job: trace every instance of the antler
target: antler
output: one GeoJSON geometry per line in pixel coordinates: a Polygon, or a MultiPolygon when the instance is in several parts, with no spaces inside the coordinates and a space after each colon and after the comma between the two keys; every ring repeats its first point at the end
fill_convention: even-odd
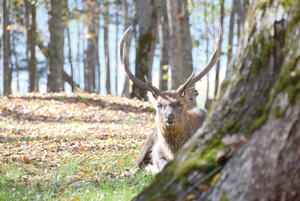
{"type": "Polygon", "coordinates": [[[122,65],[124,69],[126,74],[131,81],[142,88],[151,92],[152,94],[157,96],[161,94],[161,91],[155,87],[150,84],[150,83],[145,76],[146,83],[137,78],[135,75],[133,75],[129,68],[126,48],[125,39],[131,27],[131,25],[124,33],[121,39],[119,46],[119,53],[121,65],[122,65]]]}
{"type": "Polygon", "coordinates": [[[214,43],[215,48],[211,57],[204,69],[200,72],[194,76],[194,70],[192,74],[186,82],[178,88],[176,92],[180,94],[181,94],[190,86],[194,84],[198,81],[209,72],[216,62],[219,57],[221,50],[222,38],[223,34],[223,30],[219,19],[216,20],[218,20],[219,30],[219,38],[216,40],[213,36],[208,28],[208,27],[205,21],[206,28],[208,32],[214,43]]]}

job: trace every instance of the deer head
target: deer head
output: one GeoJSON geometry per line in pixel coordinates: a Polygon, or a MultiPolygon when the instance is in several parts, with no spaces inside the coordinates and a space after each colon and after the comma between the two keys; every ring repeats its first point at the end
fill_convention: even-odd
{"type": "Polygon", "coordinates": [[[151,93],[150,100],[156,109],[156,125],[159,129],[166,130],[170,131],[172,133],[176,133],[180,130],[186,125],[187,118],[186,117],[187,113],[185,109],[186,105],[192,103],[198,95],[198,91],[193,88],[189,88],[193,85],[209,72],[216,62],[220,54],[221,48],[222,39],[223,31],[219,20],[218,19],[219,29],[219,38],[215,39],[208,28],[206,22],[205,24],[209,34],[214,42],[214,50],[210,60],[209,61],[202,71],[201,71],[195,75],[195,69],[192,73],[188,80],[183,84],[176,90],[168,91],[161,91],[152,85],[145,76],[145,82],[142,81],[132,74],[132,73],[129,69],[125,39],[131,27],[126,30],[121,39],[119,46],[120,50],[119,54],[120,58],[120,62],[124,69],[129,79],[134,83],[144,89],[151,93]]]}

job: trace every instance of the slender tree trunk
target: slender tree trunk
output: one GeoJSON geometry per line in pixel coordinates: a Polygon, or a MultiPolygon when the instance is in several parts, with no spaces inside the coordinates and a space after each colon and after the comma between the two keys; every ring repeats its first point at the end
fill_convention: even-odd
{"type": "Polygon", "coordinates": [[[12,42],[13,54],[15,62],[15,67],[17,82],[17,92],[20,92],[19,83],[19,66],[18,62],[19,63],[17,55],[16,49],[15,45],[16,43],[15,39],[16,40],[15,36],[16,32],[13,32],[12,37],[12,42]]]}
{"type": "MultiPolygon", "coordinates": [[[[139,30],[138,45],[136,53],[135,72],[135,76],[141,80],[145,82],[144,76],[146,76],[151,83],[152,79],[152,67],[155,47],[156,43],[157,27],[157,0],[137,0],[136,7],[137,15],[139,30]]],[[[147,101],[146,91],[133,83],[133,89],[130,97],[136,97],[141,99],[143,98],[147,101]]]]}
{"type": "Polygon", "coordinates": [[[37,85],[38,87],[38,80],[37,69],[35,52],[36,40],[36,8],[34,3],[33,5],[31,1],[25,0],[24,3],[24,23],[25,29],[26,47],[26,51],[27,67],[29,75],[29,81],[28,90],[29,92],[33,92],[33,91],[37,92],[38,90],[37,85]]]}
{"type": "MultiPolygon", "coordinates": [[[[209,97],[209,71],[206,75],[207,80],[206,95],[205,109],[209,110],[208,109],[210,108],[211,100],[209,97]]],[[[210,61],[209,60],[209,40],[208,33],[206,33],[206,62],[210,61]]],[[[205,9],[204,12],[204,16],[206,23],[208,18],[207,15],[207,4],[206,0],[204,2],[205,9]]]]}
{"type": "Polygon", "coordinates": [[[10,90],[11,87],[9,81],[9,53],[10,49],[9,44],[9,31],[7,28],[7,27],[9,24],[9,1],[5,0],[3,0],[2,5],[2,28],[3,32],[2,41],[2,63],[3,87],[3,95],[7,95],[10,93],[11,89],[10,90]]]}
{"type": "Polygon", "coordinates": [[[55,92],[64,91],[63,66],[64,68],[64,23],[62,19],[62,13],[65,6],[63,1],[57,0],[51,0],[51,6],[49,26],[50,37],[49,50],[49,54],[50,66],[48,78],[47,89],[48,92],[55,92]]]}
{"type": "Polygon", "coordinates": [[[237,48],[236,53],[231,64],[234,68],[227,80],[221,87],[220,98],[213,107],[202,127],[197,132],[177,154],[175,158],[135,200],[146,200],[150,198],[154,200],[183,200],[188,196],[198,200],[300,200],[299,190],[300,186],[300,178],[298,174],[300,170],[300,155],[299,151],[300,135],[300,50],[299,16],[300,8],[299,2],[295,1],[288,4],[282,0],[274,0],[269,4],[261,5],[259,0],[253,0],[248,13],[265,13],[259,18],[255,15],[248,15],[243,35],[237,48]],[[246,143],[238,149],[231,159],[222,161],[222,165],[216,162],[216,156],[219,151],[229,149],[234,150],[234,145],[227,147],[228,137],[234,135],[239,136],[248,136],[246,143]],[[218,180],[209,192],[200,194],[203,183],[209,184],[216,172],[220,172],[218,180]],[[227,143],[223,138],[227,135],[227,143]],[[269,16],[278,16],[273,18],[269,16]]]}
{"type": "MultiPolygon", "coordinates": [[[[179,13],[181,13],[181,22],[180,20],[181,26],[180,25],[181,29],[182,51],[182,58],[183,78],[183,82],[185,82],[190,76],[192,74],[193,68],[192,47],[193,49],[192,42],[190,31],[190,25],[189,21],[190,17],[189,18],[190,14],[188,11],[188,4],[187,0],[179,0],[179,13]]],[[[192,104],[187,105],[186,109],[189,110],[197,106],[197,104],[195,100],[192,104]]]]}
{"type": "MultiPolygon", "coordinates": [[[[9,76],[9,80],[8,82],[10,87],[9,90],[9,94],[13,93],[12,92],[12,87],[11,89],[12,83],[12,78],[13,70],[12,55],[12,51],[10,47],[9,49],[9,55],[8,53],[9,57],[9,74],[8,78],[9,76]]],[[[12,31],[9,31],[9,37],[8,46],[11,47],[11,42],[10,37],[11,39],[11,34],[10,32],[12,31]]]]}
{"type": "MultiPolygon", "coordinates": [[[[83,39],[82,45],[83,47],[82,51],[83,50],[83,64],[84,78],[83,80],[84,84],[84,90],[85,88],[85,69],[87,65],[86,63],[87,59],[86,61],[87,56],[84,52],[86,52],[85,48],[87,47],[86,42],[87,44],[87,39],[83,39]]],[[[83,37],[85,35],[84,31],[83,33],[83,37]]]]}
{"type": "Polygon", "coordinates": [[[95,92],[96,88],[95,75],[97,63],[98,54],[99,54],[98,50],[99,26],[99,16],[100,4],[95,0],[89,0],[91,1],[86,1],[85,4],[86,8],[90,11],[89,15],[90,17],[89,21],[87,23],[88,28],[87,41],[87,47],[85,63],[84,68],[84,81],[85,85],[84,87],[85,91],[92,93],[95,92]]]}
{"type": "MultiPolygon", "coordinates": [[[[46,47],[44,46],[42,41],[36,41],[36,45],[37,45],[41,52],[45,57],[47,59],[50,61],[50,55],[49,57],[50,51],[50,44],[49,42],[49,47],[46,47]]],[[[62,72],[63,78],[71,87],[73,83],[77,84],[76,83],[72,78],[73,77],[69,76],[64,70],[62,72]]],[[[39,37],[37,31],[36,33],[36,38],[39,37]]],[[[21,20],[19,23],[24,26],[24,25],[21,20]]],[[[49,21],[49,26],[50,24],[50,19],[49,21]]],[[[37,75],[37,80],[39,79],[37,75]]],[[[38,85],[37,83],[37,87],[38,89],[38,85]]],[[[75,86],[79,87],[78,85],[75,86]]],[[[47,85],[49,84],[48,82],[47,85]]],[[[51,12],[50,13],[51,15],[51,12]]],[[[51,37],[50,38],[51,40],[51,37]]],[[[49,79],[48,80],[49,82],[49,79]]],[[[38,81],[37,82],[38,84],[38,81]]],[[[48,86],[47,87],[48,89],[48,86]]]]}
{"type": "MultiPolygon", "coordinates": [[[[68,49],[69,47],[68,56],[69,62],[71,70],[71,76],[74,81],[74,72],[72,58],[71,43],[70,36],[70,32],[69,27],[67,27],[67,31],[68,43],[68,49]]],[[[76,92],[75,91],[76,86],[74,84],[70,87],[72,87],[72,92],[76,92]]]]}
{"type": "Polygon", "coordinates": [[[245,0],[236,0],[236,4],[235,7],[236,5],[237,21],[237,31],[238,39],[239,39],[242,32],[242,29],[244,24],[247,11],[246,3],[245,0]]]}
{"type": "Polygon", "coordinates": [[[109,32],[108,28],[109,22],[109,6],[107,0],[105,4],[104,2],[104,7],[105,11],[104,16],[104,44],[105,58],[106,76],[106,80],[105,85],[107,94],[111,94],[111,90],[110,73],[110,67],[109,46],[108,42],[109,38],[109,32]]]}
{"type": "Polygon", "coordinates": [[[160,13],[158,21],[159,42],[160,44],[160,59],[159,78],[159,86],[160,90],[164,91],[168,90],[168,76],[169,56],[169,42],[170,38],[168,21],[168,17],[166,7],[166,1],[162,0],[161,2],[161,6],[159,11],[160,13]]]}
{"type": "MultiPolygon", "coordinates": [[[[77,67],[78,85],[80,89],[81,78],[80,76],[81,76],[80,58],[80,44],[81,36],[80,23],[77,23],[77,34],[78,38],[77,43],[77,67]]],[[[79,9],[79,0],[76,1],[77,5],[77,9],[79,9]]]]}
{"type": "Polygon", "coordinates": [[[120,6],[116,5],[116,45],[115,50],[116,48],[115,56],[116,54],[115,61],[115,92],[117,97],[118,95],[118,60],[119,62],[118,55],[118,44],[119,40],[118,36],[119,32],[118,25],[119,27],[119,7],[120,6]]]}
{"type": "MultiPolygon", "coordinates": [[[[221,57],[220,57],[216,64],[216,68],[215,83],[214,98],[215,100],[216,98],[218,93],[219,85],[219,79],[220,63],[221,57]]],[[[220,0],[220,7],[221,5],[220,12],[220,16],[221,26],[223,27],[224,14],[225,6],[225,0],[220,0]]]]}
{"type": "Polygon", "coordinates": [[[171,0],[167,0],[167,8],[169,25],[170,39],[170,63],[172,75],[172,89],[176,89],[183,83],[182,64],[182,54],[181,56],[182,51],[181,32],[179,19],[178,12],[178,0],[173,1],[171,0]]]}
{"type": "Polygon", "coordinates": [[[226,73],[227,75],[227,70],[231,61],[232,55],[233,40],[234,30],[235,18],[235,14],[236,6],[235,8],[236,3],[234,3],[238,0],[232,0],[231,12],[230,13],[229,27],[228,44],[227,60],[226,73]]]}
{"type": "MultiPolygon", "coordinates": [[[[124,31],[122,32],[126,32],[125,31],[130,25],[128,14],[128,4],[127,0],[124,0],[122,4],[123,10],[124,26],[124,31]]],[[[122,93],[122,96],[124,96],[128,98],[130,97],[129,86],[129,80],[127,76],[125,74],[125,81],[122,93]]],[[[130,53],[129,47],[130,49],[131,37],[132,36],[127,36],[126,41],[126,47],[128,51],[128,58],[130,53]]]]}
{"type": "MultiPolygon", "coordinates": [[[[99,53],[97,56],[97,63],[98,69],[97,67],[98,71],[98,92],[100,95],[101,85],[101,73],[100,62],[99,53]]],[[[99,33],[99,39],[100,37],[100,31],[99,33]]]]}
{"type": "Polygon", "coordinates": [[[181,29],[182,49],[182,57],[183,77],[183,81],[185,81],[189,78],[192,73],[193,69],[192,49],[193,48],[192,43],[190,32],[189,14],[187,6],[187,0],[179,0],[179,13],[181,13],[180,24],[181,29]]]}

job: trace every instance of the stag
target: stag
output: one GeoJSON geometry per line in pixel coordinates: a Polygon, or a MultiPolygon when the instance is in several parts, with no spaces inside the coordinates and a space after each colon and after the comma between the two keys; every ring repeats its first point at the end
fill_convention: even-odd
{"type": "Polygon", "coordinates": [[[138,86],[150,92],[149,95],[149,99],[154,106],[156,111],[155,122],[156,127],[153,133],[149,136],[132,168],[132,170],[147,164],[151,165],[151,171],[156,172],[160,171],[167,163],[173,159],[175,154],[183,145],[201,126],[206,116],[206,110],[199,108],[195,108],[192,110],[186,111],[186,105],[192,103],[198,95],[198,91],[191,87],[204,76],[209,72],[216,62],[220,54],[223,32],[222,27],[218,19],[219,29],[219,38],[215,39],[206,25],[207,30],[214,43],[214,50],[211,58],[203,70],[195,75],[195,69],[192,73],[188,80],[176,90],[166,91],[162,91],[153,86],[148,80],[145,75],[145,83],[139,79],[130,71],[128,62],[125,39],[130,29],[130,27],[126,30],[122,37],[119,45],[120,51],[120,62],[124,69],[129,79],[138,86]]]}

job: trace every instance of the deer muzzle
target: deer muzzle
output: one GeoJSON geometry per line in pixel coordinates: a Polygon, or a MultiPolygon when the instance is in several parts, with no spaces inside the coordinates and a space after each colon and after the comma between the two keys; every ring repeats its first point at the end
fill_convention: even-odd
{"type": "Polygon", "coordinates": [[[168,125],[174,125],[175,123],[175,116],[172,114],[168,114],[170,115],[166,115],[165,118],[165,123],[168,125]]]}

